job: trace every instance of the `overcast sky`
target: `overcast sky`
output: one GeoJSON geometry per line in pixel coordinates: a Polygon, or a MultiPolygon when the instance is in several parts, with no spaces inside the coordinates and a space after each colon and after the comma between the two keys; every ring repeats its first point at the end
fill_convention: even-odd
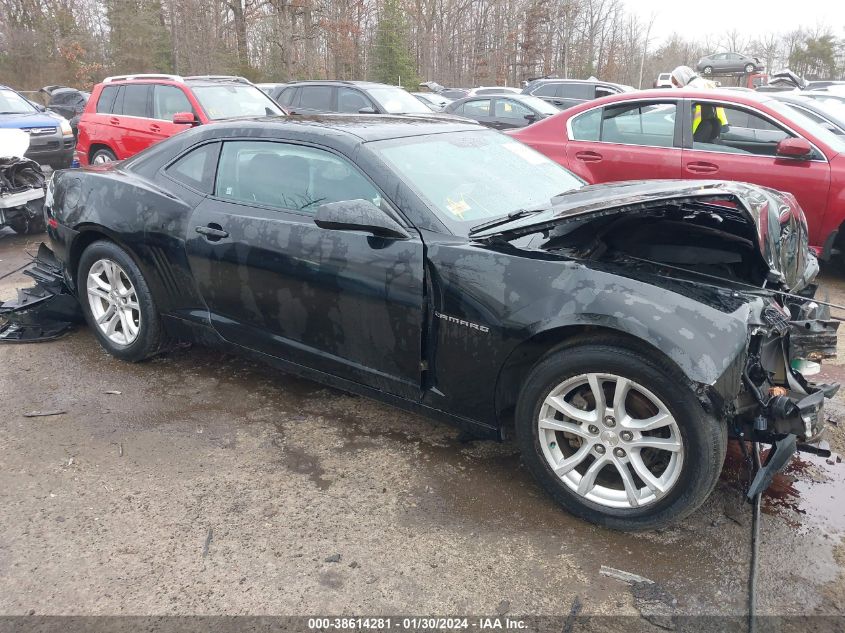
{"type": "Polygon", "coordinates": [[[656,36],[653,41],[657,44],[665,36],[674,31],[688,34],[695,39],[702,39],[709,34],[717,35],[734,28],[751,38],[771,31],[779,32],[791,30],[799,26],[814,27],[818,24],[830,25],[837,35],[842,35],[845,28],[845,2],[841,0],[707,0],[703,2],[676,0],[624,0],[630,10],[647,20],[654,11],[656,17],[652,33],[656,36]]]}

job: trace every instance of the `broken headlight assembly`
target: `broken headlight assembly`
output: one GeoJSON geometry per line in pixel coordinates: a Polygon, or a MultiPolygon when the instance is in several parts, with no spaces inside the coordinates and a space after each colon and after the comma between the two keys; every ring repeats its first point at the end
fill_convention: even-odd
{"type": "MultiPolygon", "coordinates": [[[[824,427],[824,400],[833,396],[839,389],[839,384],[823,384],[811,382],[808,377],[819,372],[821,359],[835,357],[838,322],[830,319],[829,307],[808,299],[802,301],[791,297],[781,306],[773,301],[767,304],[760,315],[759,323],[751,326],[747,359],[742,375],[742,381],[746,391],[739,399],[738,416],[744,431],[753,431],[753,435],[762,440],[774,440],[793,433],[801,442],[812,442],[818,439],[824,427]]],[[[816,288],[808,287],[807,294],[812,295],[816,288]]]]}

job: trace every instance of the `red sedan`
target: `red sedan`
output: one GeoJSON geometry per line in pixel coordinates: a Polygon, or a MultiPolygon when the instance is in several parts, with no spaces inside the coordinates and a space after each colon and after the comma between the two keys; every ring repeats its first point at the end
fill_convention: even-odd
{"type": "Polygon", "coordinates": [[[761,94],[726,90],[650,90],[617,95],[587,102],[529,126],[508,133],[579,175],[591,184],[622,180],[695,178],[743,181],[793,193],[807,214],[810,243],[818,246],[824,260],[845,249],[845,190],[845,137],[838,136],[783,103],[761,94]]]}

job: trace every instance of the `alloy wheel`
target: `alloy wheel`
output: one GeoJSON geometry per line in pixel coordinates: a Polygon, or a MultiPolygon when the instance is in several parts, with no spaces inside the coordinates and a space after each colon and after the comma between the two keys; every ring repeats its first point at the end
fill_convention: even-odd
{"type": "Polygon", "coordinates": [[[91,313],[98,328],[111,341],[120,345],[129,345],[135,341],[139,334],[141,323],[141,316],[137,293],[126,273],[116,262],[108,259],[100,259],[91,266],[87,279],[87,295],[91,313]]]}
{"type": "Polygon", "coordinates": [[[684,458],[684,444],[678,424],[664,403],[650,391],[633,380],[613,374],[587,373],[570,378],[553,388],[541,405],[537,423],[542,451],[549,466],[568,488],[581,497],[603,506],[615,508],[638,508],[654,503],[669,493],[680,477],[684,458]]]}
{"type": "Polygon", "coordinates": [[[103,164],[113,162],[110,156],[105,153],[101,152],[96,155],[93,159],[93,164],[103,164]]]}

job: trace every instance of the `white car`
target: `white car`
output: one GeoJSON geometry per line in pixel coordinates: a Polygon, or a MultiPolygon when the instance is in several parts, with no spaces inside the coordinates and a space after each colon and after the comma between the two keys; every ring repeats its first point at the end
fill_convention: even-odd
{"type": "Polygon", "coordinates": [[[673,86],[671,79],[671,73],[660,73],[654,83],[654,88],[672,88],[673,86]]]}

